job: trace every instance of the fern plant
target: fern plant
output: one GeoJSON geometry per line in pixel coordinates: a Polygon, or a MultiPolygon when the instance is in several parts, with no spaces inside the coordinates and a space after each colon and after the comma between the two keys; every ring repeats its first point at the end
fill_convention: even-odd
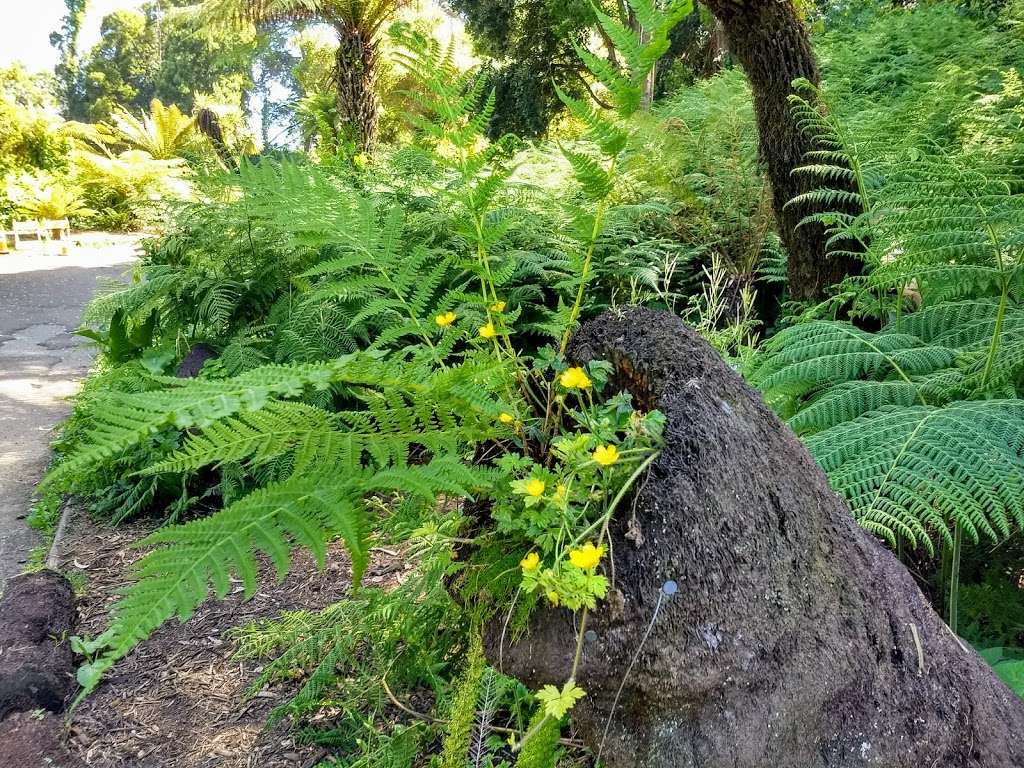
{"type": "Polygon", "coordinates": [[[794,93],[789,96],[790,109],[800,131],[808,137],[816,148],[804,154],[804,164],[794,169],[793,174],[809,177],[819,185],[785,203],[809,211],[797,226],[820,223],[827,233],[826,250],[837,255],[851,255],[860,259],[870,245],[872,222],[872,196],[879,183],[879,161],[886,151],[876,143],[881,137],[870,136],[862,143],[845,128],[843,121],[838,119],[822,88],[801,77],[793,83],[794,93]]]}
{"type": "Polygon", "coordinates": [[[400,490],[432,505],[439,494],[470,496],[490,482],[486,472],[469,468],[457,459],[459,441],[479,441],[494,433],[500,402],[492,393],[495,381],[502,381],[501,369],[483,361],[445,368],[431,376],[425,369],[386,363],[361,354],[318,365],[266,366],[223,381],[166,381],[167,390],[105,398],[94,413],[84,447],[61,463],[48,479],[54,484],[83,467],[133,448],[167,425],[194,431],[180,450],[145,472],[181,471],[221,462],[260,464],[290,453],[292,470],[286,478],[256,490],[210,517],[159,531],[144,542],[157,547],[137,563],[135,584],[115,606],[110,628],[81,649],[96,658],[79,671],[84,691],[90,690],[108,667],[172,615],[186,620],[211,589],[223,597],[232,574],[241,579],[250,593],[256,586],[255,551],[264,551],[282,577],[288,568],[290,547],[307,546],[322,560],[326,539],[339,535],[351,554],[355,584],[366,564],[368,528],[365,497],[400,490]],[[366,404],[366,410],[329,414],[291,401],[310,389],[327,390],[366,404]],[[409,465],[409,447],[413,443],[435,449],[440,455],[426,464],[409,465]]]}
{"type": "Polygon", "coordinates": [[[951,561],[949,620],[955,630],[958,563],[964,540],[1001,542],[1024,523],[1018,496],[1024,474],[1021,447],[1024,431],[1019,399],[1024,382],[1021,289],[1023,200],[998,158],[953,156],[934,145],[929,152],[888,153],[848,139],[836,119],[820,114],[799,95],[792,100],[797,116],[826,146],[802,170],[827,184],[807,197],[818,205],[854,202],[864,208],[864,214],[820,213],[812,217],[831,226],[832,242],[855,239],[864,249],[869,272],[842,284],[836,298],[769,340],[750,378],[806,442],[863,525],[893,543],[904,541],[933,553],[935,536],[943,541],[951,561]],[[845,306],[854,317],[868,317],[884,326],[873,333],[847,322],[816,320],[824,308],[833,313],[845,306]],[[852,184],[858,192],[850,193],[827,186],[829,178],[852,184]]]}
{"type": "Polygon", "coordinates": [[[582,310],[586,287],[590,277],[595,249],[601,236],[615,187],[618,168],[628,144],[629,129],[626,121],[639,110],[645,81],[657,61],[669,48],[669,31],[693,9],[690,0],[675,0],[662,9],[649,0],[635,0],[630,6],[642,31],[633,29],[595,7],[595,14],[599,25],[621,55],[621,62],[614,64],[577,45],[576,52],[593,77],[605,90],[605,97],[611,109],[607,114],[591,103],[573,98],[556,85],[556,93],[568,110],[585,128],[584,138],[591,144],[587,149],[565,146],[561,148],[588,203],[588,207],[578,209],[572,218],[580,248],[575,276],[575,297],[567,311],[555,313],[552,319],[563,327],[558,349],[563,353],[582,310]]]}
{"type": "MultiPolygon", "coordinates": [[[[288,571],[294,547],[306,547],[322,562],[328,541],[340,539],[353,561],[354,610],[366,611],[358,626],[346,610],[329,611],[283,658],[315,666],[289,713],[302,712],[337,681],[337,667],[357,667],[366,652],[378,665],[359,702],[384,693],[397,702],[387,682],[395,659],[420,653],[405,684],[428,684],[436,693],[436,712],[450,715],[445,760],[483,764],[495,729],[524,738],[526,689],[498,684],[468,634],[522,592],[520,625],[538,599],[585,612],[607,593],[608,579],[600,572],[615,509],[657,456],[663,421],[659,413],[636,414],[627,395],[600,400],[609,365],[569,366],[561,354],[586,306],[598,248],[630,232],[629,217],[647,212],[613,204],[617,164],[645,76],[668,45],[668,30],[687,10],[679,4],[662,11],[640,0],[635,11],[649,38],[599,15],[609,35],[623,46],[621,69],[580,52],[617,107],[613,116],[569,98],[568,105],[587,126],[593,145],[563,147],[587,207],[573,207],[569,217],[578,236],[543,233],[555,215],[511,178],[510,140],[488,144],[481,137],[494,103],[478,80],[459,74],[440,48],[400,29],[395,34],[412,48],[403,60],[419,84],[421,143],[433,143],[432,178],[397,183],[356,169],[312,168],[300,163],[243,164],[206,206],[185,208],[178,222],[188,225],[155,249],[139,283],[102,301],[97,317],[153,318],[152,346],[172,352],[168,364],[199,339],[220,354],[188,381],[155,374],[148,391],[111,393],[82,411],[88,427],[49,478],[51,486],[74,489],[74,479],[89,467],[115,464],[161,434],[173,431],[179,441],[130,473],[139,490],[164,477],[213,476],[223,509],[152,533],[104,634],[76,646],[90,658],[78,676],[86,694],[116,661],[169,618],[187,619],[210,593],[222,597],[234,578],[251,594],[266,561],[280,578],[288,571]],[[399,596],[369,595],[359,588],[372,540],[402,525],[405,550],[423,570],[399,596]],[[423,624],[443,617],[451,631],[426,633],[423,624]],[[537,347],[538,332],[558,341],[561,349],[537,347]],[[469,669],[462,686],[451,683],[458,668],[469,669]],[[553,296],[560,309],[542,315],[553,296]],[[483,502],[471,514],[463,502],[483,502]]],[[[558,738],[558,724],[581,694],[574,663],[562,693],[539,692],[541,745],[558,738]]]]}

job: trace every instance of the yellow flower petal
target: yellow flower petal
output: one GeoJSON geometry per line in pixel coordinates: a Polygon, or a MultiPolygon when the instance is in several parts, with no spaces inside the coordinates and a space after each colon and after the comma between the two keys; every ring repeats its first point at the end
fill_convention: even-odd
{"type": "Polygon", "coordinates": [[[444,328],[450,326],[456,319],[456,313],[451,311],[436,315],[434,319],[436,324],[440,327],[444,328]]]}
{"type": "Polygon", "coordinates": [[[596,463],[602,466],[610,466],[616,463],[620,457],[616,445],[609,444],[600,446],[591,454],[596,463]]]}
{"type": "Polygon", "coordinates": [[[498,418],[501,423],[506,424],[513,424],[515,421],[515,417],[507,412],[502,412],[498,418]]]}
{"type": "Polygon", "coordinates": [[[498,313],[504,312],[506,305],[506,301],[496,301],[489,306],[489,309],[491,312],[498,313]]]}
{"type": "Polygon", "coordinates": [[[496,333],[493,323],[488,323],[484,326],[479,327],[478,332],[479,336],[485,339],[491,339],[495,337],[496,333]]]}
{"type": "Polygon", "coordinates": [[[578,549],[571,550],[569,554],[569,559],[572,564],[578,568],[585,570],[594,568],[598,565],[604,553],[603,546],[595,547],[593,543],[587,542],[584,546],[578,549]]]}
{"type": "Polygon", "coordinates": [[[559,380],[561,385],[568,389],[586,389],[590,387],[592,382],[582,368],[578,367],[570,367],[562,373],[559,380]]]}
{"type": "Polygon", "coordinates": [[[539,555],[535,552],[531,552],[519,562],[523,571],[531,571],[538,568],[540,560],[539,555]]]}
{"type": "Polygon", "coordinates": [[[535,478],[531,478],[525,485],[526,493],[530,496],[535,497],[539,497],[544,493],[546,486],[545,481],[535,478]]]}

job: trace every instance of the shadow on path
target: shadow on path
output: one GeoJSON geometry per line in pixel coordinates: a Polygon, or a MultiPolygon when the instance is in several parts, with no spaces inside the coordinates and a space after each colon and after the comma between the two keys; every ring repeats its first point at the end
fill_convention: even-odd
{"type": "Polygon", "coordinates": [[[115,280],[123,277],[133,256],[134,240],[127,240],[113,250],[82,249],[59,259],[44,254],[9,256],[0,255],[0,583],[21,571],[33,547],[41,544],[39,536],[25,525],[24,519],[30,510],[33,492],[49,461],[53,429],[71,410],[67,397],[73,394],[90,367],[95,352],[86,340],[71,333],[79,326],[83,308],[93,296],[101,279],[115,280]],[[34,258],[40,269],[31,269],[34,258]]]}

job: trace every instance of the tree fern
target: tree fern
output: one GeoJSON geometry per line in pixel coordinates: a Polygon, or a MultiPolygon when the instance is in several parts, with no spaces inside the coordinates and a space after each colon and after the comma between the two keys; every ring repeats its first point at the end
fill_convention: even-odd
{"type": "Polygon", "coordinates": [[[1024,477],[1021,464],[1022,412],[1019,397],[1024,379],[1024,320],[1020,308],[1024,198],[1008,180],[1013,173],[996,154],[954,154],[934,144],[895,150],[878,142],[869,125],[848,127],[799,93],[790,100],[796,117],[821,146],[799,171],[819,180],[820,187],[794,202],[818,207],[809,218],[831,227],[832,245],[855,239],[866,250],[867,274],[846,281],[828,308],[881,319],[883,328],[873,333],[836,321],[798,322],[770,339],[751,379],[800,434],[865,527],[894,542],[900,539],[932,549],[936,535],[952,547],[957,560],[962,536],[1000,541],[1024,522],[1019,494],[1024,477]],[[864,213],[848,213],[853,203],[864,213]]]}
{"type": "Polygon", "coordinates": [[[800,130],[813,142],[815,148],[804,155],[804,164],[794,169],[794,174],[808,177],[818,183],[815,188],[796,197],[785,205],[811,211],[801,219],[800,226],[812,223],[823,224],[828,235],[825,248],[830,252],[861,255],[870,241],[873,218],[872,199],[879,182],[879,157],[884,151],[870,140],[859,142],[837,118],[822,90],[803,77],[793,83],[795,92],[789,96],[790,108],[800,130]]]}
{"type": "Polygon", "coordinates": [[[934,302],[987,293],[1013,295],[1019,293],[1024,239],[1024,195],[1015,194],[1003,175],[1007,170],[977,162],[976,167],[941,154],[906,160],[899,165],[896,173],[883,189],[878,204],[881,209],[876,226],[881,246],[890,252],[898,248],[898,258],[887,259],[879,255],[878,266],[871,275],[871,286],[900,287],[914,280],[924,296],[934,302]]]}
{"type": "Polygon", "coordinates": [[[863,526],[895,543],[897,536],[933,550],[932,536],[937,533],[952,546],[952,526],[959,526],[976,542],[983,536],[997,543],[1010,534],[1011,526],[1024,527],[1024,402],[1017,400],[960,401],[944,407],[918,405],[885,407],[818,433],[807,440],[808,447],[829,476],[834,488],[846,497],[854,514],[863,526]]]}
{"type": "MultiPolygon", "coordinates": [[[[875,334],[861,330],[848,323],[811,322],[794,325],[782,331],[765,344],[765,358],[751,379],[772,398],[786,397],[796,402],[798,408],[800,399],[833,387],[865,379],[898,381],[916,392],[918,388],[913,379],[950,367],[956,358],[956,351],[950,347],[926,344],[911,334],[887,333],[875,334]]],[[[843,392],[856,391],[848,386],[843,392]]],[[[792,403],[785,412],[792,410],[792,403]]]]}
{"type": "MultiPolygon", "coordinates": [[[[897,318],[879,333],[870,333],[846,323],[818,321],[798,324],[781,332],[765,346],[765,357],[751,379],[765,390],[766,398],[804,439],[813,454],[863,526],[894,544],[899,540],[934,552],[936,536],[952,549],[952,562],[958,561],[963,540],[1001,542],[1024,523],[1020,494],[1024,487],[1024,407],[1019,397],[1024,378],[1024,335],[1016,307],[1009,307],[1004,299],[983,298],[936,304],[897,318]]],[[[950,579],[950,621],[955,631],[956,578],[950,579]]]]}

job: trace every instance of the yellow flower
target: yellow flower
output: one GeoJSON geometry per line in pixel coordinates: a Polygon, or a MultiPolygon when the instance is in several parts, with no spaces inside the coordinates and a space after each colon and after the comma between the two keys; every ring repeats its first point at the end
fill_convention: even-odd
{"type": "Polygon", "coordinates": [[[553,496],[554,500],[560,502],[564,500],[566,495],[567,489],[564,484],[558,483],[553,496]]]}
{"type": "Polygon", "coordinates": [[[530,496],[535,497],[539,497],[545,492],[546,485],[544,481],[536,478],[531,478],[524,486],[526,493],[530,496]]]}
{"type": "Polygon", "coordinates": [[[591,454],[596,463],[602,466],[610,466],[616,463],[620,457],[616,445],[609,444],[600,446],[591,454]]]}
{"type": "Polygon", "coordinates": [[[603,546],[599,546],[595,547],[593,543],[587,542],[584,546],[578,549],[571,550],[569,554],[569,559],[572,564],[577,567],[584,570],[596,567],[599,563],[604,552],[603,546]]]}
{"type": "Polygon", "coordinates": [[[503,412],[498,417],[499,421],[503,424],[509,425],[515,423],[515,417],[507,412],[503,412]]]}
{"type": "Polygon", "coordinates": [[[538,568],[540,560],[539,555],[535,552],[531,552],[519,562],[523,571],[531,571],[538,568]]]}
{"type": "Polygon", "coordinates": [[[570,367],[562,373],[559,380],[562,386],[568,389],[588,389],[591,385],[591,381],[583,369],[579,367],[570,367]]]}
{"type": "Polygon", "coordinates": [[[444,328],[449,326],[456,320],[456,314],[452,311],[451,311],[436,315],[435,319],[435,323],[440,327],[444,328]]]}
{"type": "Polygon", "coordinates": [[[493,323],[488,322],[485,326],[478,327],[479,336],[485,339],[491,339],[495,337],[496,333],[493,323]]]}
{"type": "Polygon", "coordinates": [[[552,590],[547,593],[547,597],[550,602],[552,606],[558,606],[559,602],[559,595],[557,591],[552,590]]]}
{"type": "Polygon", "coordinates": [[[488,307],[491,312],[498,313],[504,312],[506,306],[506,302],[500,300],[493,303],[488,307]]]}

